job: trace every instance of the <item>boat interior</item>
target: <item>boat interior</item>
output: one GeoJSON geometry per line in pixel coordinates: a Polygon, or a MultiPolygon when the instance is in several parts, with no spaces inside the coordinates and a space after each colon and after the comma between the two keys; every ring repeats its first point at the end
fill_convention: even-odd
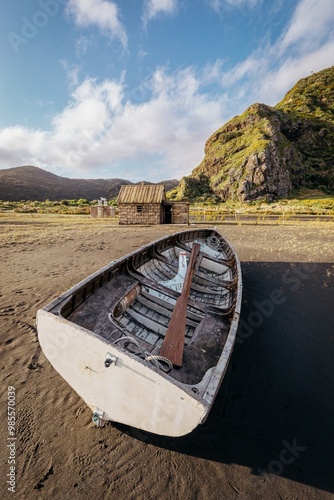
{"type": "Polygon", "coordinates": [[[228,335],[235,305],[238,283],[238,272],[234,252],[217,231],[209,229],[185,231],[157,241],[138,250],[104,268],[85,280],[66,295],[51,312],[59,315],[93,332],[112,344],[116,344],[130,355],[137,356],[152,364],[153,368],[160,369],[179,382],[192,385],[200,384],[207,372],[217,364],[228,335]],[[181,292],[190,255],[194,243],[200,243],[200,251],[191,285],[187,308],[183,361],[182,367],[175,367],[159,356],[160,350],[177,300],[181,292]]]}

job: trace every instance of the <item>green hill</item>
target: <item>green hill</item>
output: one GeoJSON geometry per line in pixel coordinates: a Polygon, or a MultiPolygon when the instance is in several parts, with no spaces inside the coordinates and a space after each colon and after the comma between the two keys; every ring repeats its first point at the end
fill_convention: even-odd
{"type": "Polygon", "coordinates": [[[269,201],[287,196],[293,190],[303,187],[311,189],[321,189],[329,193],[334,191],[334,66],[301,80],[287,93],[283,100],[274,107],[263,104],[253,104],[241,115],[235,117],[215,132],[206,142],[204,159],[192,172],[190,176],[182,178],[179,186],[170,193],[171,199],[205,199],[250,201],[256,199],[265,199],[269,201]]]}

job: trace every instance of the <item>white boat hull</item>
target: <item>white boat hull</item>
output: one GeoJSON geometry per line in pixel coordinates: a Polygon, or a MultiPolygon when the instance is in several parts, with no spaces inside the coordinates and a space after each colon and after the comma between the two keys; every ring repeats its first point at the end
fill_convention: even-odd
{"type": "Polygon", "coordinates": [[[64,318],[54,317],[50,312],[39,310],[38,318],[39,341],[44,352],[56,370],[94,411],[103,411],[100,415],[101,420],[111,420],[158,434],[177,437],[189,433],[199,425],[206,417],[209,407],[194,398],[192,394],[179,387],[139,359],[131,357],[77,325],[69,324],[64,318]],[[115,361],[109,367],[105,367],[105,361],[109,354],[115,357],[115,361]]]}
{"type": "MultiPolygon", "coordinates": [[[[235,298],[227,338],[214,366],[210,366],[199,380],[186,383],[172,374],[164,373],[146,360],[128,351],[121,345],[73,321],[73,316],[64,317],[63,312],[73,297],[74,303],[77,295],[82,289],[94,289],[94,283],[100,280],[114,269],[118,261],[112,263],[77,285],[37,313],[37,325],[39,341],[43,351],[53,366],[94,412],[93,420],[100,424],[109,420],[122,423],[145,431],[165,436],[178,437],[189,433],[206,420],[225,374],[233,349],[238,326],[241,301],[241,287],[240,265],[238,259],[235,264],[239,278],[234,294],[235,298]]],[[[194,344],[198,335],[195,330],[194,340],[189,341],[189,345],[194,344]]],[[[74,312],[81,307],[73,306],[74,312]]],[[[99,285],[101,290],[105,285],[99,285]]],[[[95,294],[90,290],[90,296],[95,294]]],[[[139,315],[134,312],[135,318],[139,315]]]]}

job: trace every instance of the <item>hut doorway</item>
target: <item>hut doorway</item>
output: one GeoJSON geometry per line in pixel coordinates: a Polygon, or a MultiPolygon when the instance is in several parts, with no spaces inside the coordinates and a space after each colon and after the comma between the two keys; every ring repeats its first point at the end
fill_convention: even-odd
{"type": "Polygon", "coordinates": [[[172,224],[172,205],[163,205],[163,223],[166,224],[172,224]]]}

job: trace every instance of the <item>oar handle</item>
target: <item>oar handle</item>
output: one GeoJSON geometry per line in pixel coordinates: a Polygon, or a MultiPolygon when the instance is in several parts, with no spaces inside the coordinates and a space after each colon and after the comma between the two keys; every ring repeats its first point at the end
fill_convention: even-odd
{"type": "Polygon", "coordinates": [[[164,340],[160,351],[160,355],[165,357],[171,361],[174,366],[182,367],[184,343],[186,324],[187,305],[190,292],[191,283],[193,278],[196,263],[200,250],[200,246],[198,243],[194,243],[192,247],[190,258],[181,294],[177,300],[172,314],[164,340]]]}

